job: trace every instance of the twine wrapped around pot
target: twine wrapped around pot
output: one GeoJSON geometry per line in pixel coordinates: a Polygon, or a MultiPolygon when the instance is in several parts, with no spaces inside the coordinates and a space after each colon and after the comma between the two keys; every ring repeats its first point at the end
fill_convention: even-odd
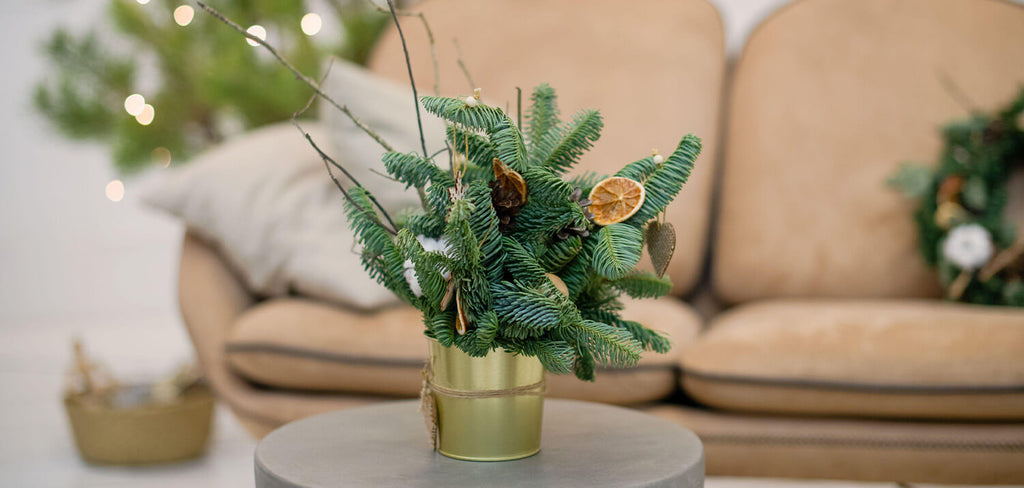
{"type": "Polygon", "coordinates": [[[544,396],[546,384],[545,380],[530,384],[511,388],[488,390],[464,390],[451,388],[433,383],[434,372],[433,374],[432,360],[428,358],[422,371],[422,385],[420,395],[420,410],[423,414],[432,450],[438,450],[438,438],[439,428],[436,398],[435,393],[453,398],[472,399],[499,398],[517,396],[544,396]]]}

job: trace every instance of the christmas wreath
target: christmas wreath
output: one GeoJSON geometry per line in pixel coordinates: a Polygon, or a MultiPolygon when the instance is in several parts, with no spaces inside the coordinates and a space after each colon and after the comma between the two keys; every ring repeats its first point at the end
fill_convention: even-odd
{"type": "Polygon", "coordinates": [[[1024,306],[1024,238],[1004,214],[1009,194],[1008,184],[1012,170],[1024,167],[1024,119],[1024,89],[1014,101],[996,114],[976,113],[968,119],[955,121],[943,128],[944,145],[938,167],[934,169],[905,163],[890,179],[889,183],[920,203],[914,215],[919,231],[920,249],[926,262],[937,268],[948,299],[970,303],[992,305],[1024,306]]]}

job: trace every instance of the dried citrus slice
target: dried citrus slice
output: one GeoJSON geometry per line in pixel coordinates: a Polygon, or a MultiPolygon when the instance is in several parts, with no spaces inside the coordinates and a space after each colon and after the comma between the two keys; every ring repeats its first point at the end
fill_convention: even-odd
{"type": "Polygon", "coordinates": [[[610,177],[598,183],[591,191],[589,197],[590,202],[589,211],[594,215],[593,222],[599,225],[608,225],[626,220],[638,211],[645,199],[645,190],[642,184],[633,180],[623,177],[610,177]]]}

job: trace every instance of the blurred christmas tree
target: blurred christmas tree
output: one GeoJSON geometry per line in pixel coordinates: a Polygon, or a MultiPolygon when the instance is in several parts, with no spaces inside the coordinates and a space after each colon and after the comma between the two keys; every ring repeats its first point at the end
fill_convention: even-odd
{"type": "MultiPolygon", "coordinates": [[[[109,34],[98,28],[79,36],[59,28],[46,43],[46,52],[56,72],[36,86],[35,104],[67,137],[98,140],[111,145],[114,164],[122,173],[135,171],[155,163],[179,162],[224,138],[227,133],[289,119],[308,99],[312,92],[272,59],[208,16],[197,15],[196,8],[182,0],[111,0],[109,15],[116,32],[109,34]],[[107,48],[105,42],[128,47],[121,50],[107,48]]],[[[323,2],[332,17],[324,19],[302,0],[219,0],[214,4],[221,11],[249,27],[251,33],[270,37],[283,55],[305,73],[315,76],[323,67],[331,54],[362,64],[389,19],[366,0],[331,0],[323,2]],[[332,40],[317,35],[330,18],[336,18],[341,35],[332,40]]]]}

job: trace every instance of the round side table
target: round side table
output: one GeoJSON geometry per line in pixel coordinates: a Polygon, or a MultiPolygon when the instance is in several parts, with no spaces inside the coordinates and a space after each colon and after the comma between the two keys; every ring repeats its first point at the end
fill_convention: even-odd
{"type": "Polygon", "coordinates": [[[288,424],[272,432],[258,445],[255,455],[255,479],[257,488],[332,487],[478,486],[499,487],[543,486],[560,487],[703,487],[704,461],[702,444],[693,433],[669,421],[624,408],[578,401],[550,400],[545,401],[541,450],[537,455],[516,461],[496,462],[474,462],[451,459],[430,450],[418,400],[385,403],[323,414],[288,424]]]}

